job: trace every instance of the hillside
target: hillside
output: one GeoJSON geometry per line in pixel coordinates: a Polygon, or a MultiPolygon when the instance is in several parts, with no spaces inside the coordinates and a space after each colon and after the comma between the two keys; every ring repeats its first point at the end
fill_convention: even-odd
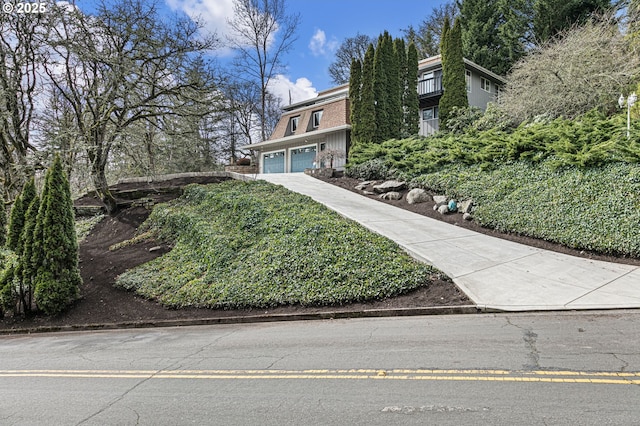
{"type": "MultiPolygon", "coordinates": [[[[206,309],[191,308],[171,309],[122,289],[114,288],[115,278],[125,271],[157,258],[170,250],[169,246],[153,239],[122,246],[116,250],[109,250],[113,245],[132,239],[140,226],[149,216],[150,211],[143,206],[132,206],[123,209],[115,217],[106,217],[97,224],[80,244],[80,268],[84,283],[81,289],[81,297],[66,313],[54,318],[39,316],[25,319],[8,317],[0,321],[0,333],[16,329],[30,329],[36,327],[61,327],[88,324],[150,324],[170,320],[180,320],[224,318],[262,314],[300,314],[322,312],[340,312],[382,309],[463,305],[471,303],[448,279],[433,280],[429,286],[392,298],[334,306],[305,307],[298,304],[264,309],[206,309]]],[[[157,202],[163,202],[177,197],[184,185],[193,182],[205,182],[194,178],[162,183],[166,190],[158,191],[159,185],[137,184],[120,185],[112,190],[137,192],[144,198],[150,198],[157,202]],[[169,188],[177,189],[170,192],[169,188]]],[[[76,201],[77,206],[95,205],[96,201],[90,194],[76,201]]]]}

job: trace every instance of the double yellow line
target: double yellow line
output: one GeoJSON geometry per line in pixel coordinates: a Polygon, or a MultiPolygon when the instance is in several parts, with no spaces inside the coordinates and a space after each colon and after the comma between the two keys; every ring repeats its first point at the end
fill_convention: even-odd
{"type": "Polygon", "coordinates": [[[633,385],[640,385],[640,372],[596,372],[574,371],[556,371],[540,370],[536,371],[463,369],[457,370],[433,369],[321,369],[319,370],[0,370],[0,378],[100,378],[123,379],[193,379],[216,380],[415,380],[438,381],[467,381],[549,383],[575,383],[633,385]]]}

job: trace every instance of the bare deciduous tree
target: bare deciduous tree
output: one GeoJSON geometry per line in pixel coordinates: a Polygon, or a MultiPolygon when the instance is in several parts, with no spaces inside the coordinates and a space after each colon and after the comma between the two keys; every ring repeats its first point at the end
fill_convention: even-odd
{"type": "Polygon", "coordinates": [[[38,87],[37,69],[41,59],[41,34],[46,31],[46,24],[42,14],[33,14],[1,13],[0,18],[0,168],[3,174],[2,178],[8,195],[14,195],[20,191],[22,184],[29,173],[27,169],[27,154],[36,150],[30,138],[36,107],[36,98],[38,87]]]}
{"type": "MultiPolygon", "coordinates": [[[[118,205],[109,190],[105,172],[108,165],[112,148],[130,126],[153,117],[177,114],[185,104],[191,101],[182,95],[190,89],[209,90],[187,77],[198,55],[215,47],[214,38],[202,38],[198,33],[200,26],[187,18],[168,23],[160,17],[154,5],[141,0],[126,0],[108,5],[101,1],[96,16],[87,16],[72,6],[64,5],[55,9],[56,22],[50,37],[51,52],[45,64],[45,70],[52,83],[66,101],[73,112],[74,123],[85,147],[90,164],[93,183],[109,212],[114,212],[118,205]]],[[[213,83],[209,77],[206,84],[213,83]]]]}
{"type": "Polygon", "coordinates": [[[442,32],[445,19],[449,19],[450,22],[454,22],[459,12],[458,5],[453,0],[432,8],[431,14],[424,19],[419,25],[417,29],[411,26],[403,30],[407,44],[414,43],[418,52],[418,58],[421,59],[440,54],[440,37],[442,32]]]}
{"type": "Polygon", "coordinates": [[[353,59],[357,59],[362,63],[369,44],[376,46],[377,39],[369,36],[358,33],[353,37],[346,38],[337,50],[335,54],[336,58],[330,65],[328,71],[334,83],[340,85],[349,83],[350,75],[350,68],[353,59]]]}
{"type": "Polygon", "coordinates": [[[499,102],[501,109],[517,123],[541,115],[546,115],[552,118],[558,117],[573,118],[597,107],[609,113],[617,107],[617,100],[621,92],[626,94],[640,73],[640,56],[633,47],[630,38],[621,33],[615,15],[608,15],[596,20],[592,20],[584,25],[567,30],[562,36],[535,49],[515,65],[500,96],[499,102]]]}
{"type": "Polygon", "coordinates": [[[269,94],[267,88],[270,81],[279,71],[283,65],[283,55],[291,49],[293,43],[296,39],[296,31],[300,21],[299,15],[287,15],[285,5],[285,0],[234,0],[234,17],[228,21],[233,33],[228,39],[229,44],[238,53],[234,63],[240,76],[245,76],[245,80],[254,82],[260,86],[260,107],[257,112],[260,118],[261,134],[262,141],[267,139],[267,121],[269,94]]]}

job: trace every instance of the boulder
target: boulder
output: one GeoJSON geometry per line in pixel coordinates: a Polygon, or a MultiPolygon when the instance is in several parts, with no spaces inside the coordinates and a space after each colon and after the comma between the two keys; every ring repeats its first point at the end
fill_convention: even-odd
{"type": "Polygon", "coordinates": [[[438,207],[438,212],[443,215],[449,213],[449,207],[445,204],[442,205],[438,207]]]}
{"type": "Polygon", "coordinates": [[[394,180],[390,180],[377,185],[373,185],[373,190],[378,193],[385,193],[394,191],[396,192],[405,189],[407,183],[394,180]]]}
{"type": "Polygon", "coordinates": [[[469,213],[464,213],[463,216],[463,220],[470,221],[473,219],[472,215],[469,213]]]}
{"type": "Polygon", "coordinates": [[[386,200],[398,200],[402,199],[402,194],[398,193],[400,192],[393,191],[389,191],[391,192],[382,193],[384,194],[379,195],[379,198],[386,200]]]}
{"type": "Polygon", "coordinates": [[[436,204],[438,207],[442,205],[446,205],[448,201],[447,197],[445,196],[435,195],[434,197],[433,195],[433,200],[436,204]]]}
{"type": "Polygon", "coordinates": [[[472,200],[464,200],[466,201],[461,201],[458,205],[458,211],[461,213],[470,213],[473,204],[472,200]]]}
{"type": "Polygon", "coordinates": [[[375,181],[366,181],[359,183],[355,188],[356,190],[363,191],[370,185],[375,183],[375,181]]]}
{"type": "Polygon", "coordinates": [[[407,195],[406,199],[409,204],[416,204],[430,201],[431,197],[424,189],[418,188],[413,188],[407,195]]]}

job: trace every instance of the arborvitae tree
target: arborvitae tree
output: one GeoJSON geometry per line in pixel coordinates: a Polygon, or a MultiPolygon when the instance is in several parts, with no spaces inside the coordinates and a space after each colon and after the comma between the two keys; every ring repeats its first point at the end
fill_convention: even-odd
{"type": "Polygon", "coordinates": [[[350,111],[351,133],[351,138],[354,144],[355,143],[360,140],[361,126],[360,128],[361,103],[360,99],[361,95],[362,73],[362,65],[359,59],[353,58],[350,69],[349,90],[350,111]]]}
{"type": "Polygon", "coordinates": [[[41,203],[37,219],[36,237],[41,229],[41,246],[43,261],[39,265],[35,281],[35,299],[37,306],[47,314],[52,315],[62,312],[77,296],[82,280],[79,273],[78,264],[78,245],[74,225],[74,216],[69,183],[63,169],[60,156],[56,155],[53,164],[47,172],[41,203]]]}
{"type": "Polygon", "coordinates": [[[406,49],[403,39],[399,38],[393,40],[393,56],[392,56],[389,76],[391,89],[389,101],[389,110],[391,129],[391,138],[400,138],[402,131],[404,114],[403,113],[403,100],[406,72],[406,49]]]}
{"type": "Polygon", "coordinates": [[[367,50],[362,68],[362,82],[360,96],[360,123],[359,140],[355,142],[368,143],[373,142],[377,131],[377,126],[375,110],[375,105],[376,99],[374,93],[374,57],[375,53],[372,43],[367,50]]]}
{"type": "Polygon", "coordinates": [[[6,244],[7,236],[7,227],[6,229],[7,221],[7,217],[5,204],[6,202],[4,196],[4,191],[1,185],[0,187],[0,247],[2,247],[6,244]]]}
{"type": "Polygon", "coordinates": [[[374,142],[379,143],[388,139],[391,132],[391,128],[389,116],[389,92],[390,92],[388,71],[389,61],[388,54],[390,49],[388,33],[380,35],[377,48],[375,49],[374,60],[374,77],[373,82],[375,118],[377,125],[377,130],[374,136],[374,142]]]}
{"type": "Polygon", "coordinates": [[[442,47],[443,54],[442,58],[443,78],[443,88],[444,92],[440,100],[439,107],[439,116],[441,128],[446,128],[450,112],[455,107],[464,108],[468,108],[468,101],[466,88],[464,60],[462,53],[461,30],[460,18],[457,18],[452,28],[446,32],[444,39],[445,41],[442,47]]]}
{"type": "Polygon", "coordinates": [[[414,43],[410,43],[408,47],[407,53],[406,74],[403,101],[403,106],[404,116],[402,137],[407,137],[419,133],[419,100],[417,92],[418,74],[418,54],[414,43]]]}
{"type": "MultiPolygon", "coordinates": [[[[33,201],[37,196],[34,178],[32,177],[24,186],[20,197],[21,199],[22,209],[24,213],[22,220],[23,225],[19,235],[17,244],[13,248],[14,251],[19,258],[19,260],[14,272],[15,274],[15,278],[18,282],[18,295],[20,304],[24,309],[26,301],[24,287],[21,280],[23,272],[23,262],[20,260],[24,251],[24,238],[25,230],[27,227],[27,212],[33,201]]],[[[20,307],[18,311],[22,310],[20,307]]]]}
{"type": "Polygon", "coordinates": [[[25,208],[23,207],[22,196],[18,195],[15,200],[12,207],[10,215],[9,229],[7,237],[6,245],[8,249],[12,250],[16,249],[19,243],[19,239],[24,225],[25,208]]]}
{"type": "MultiPolygon", "coordinates": [[[[34,278],[37,273],[37,266],[33,261],[35,247],[34,244],[34,237],[40,203],[40,198],[36,195],[31,202],[25,216],[25,225],[21,236],[22,252],[20,257],[21,281],[20,293],[19,297],[22,304],[23,310],[26,313],[31,311],[32,307],[34,288],[34,278]]],[[[36,261],[40,256],[36,256],[36,261]]]]}

